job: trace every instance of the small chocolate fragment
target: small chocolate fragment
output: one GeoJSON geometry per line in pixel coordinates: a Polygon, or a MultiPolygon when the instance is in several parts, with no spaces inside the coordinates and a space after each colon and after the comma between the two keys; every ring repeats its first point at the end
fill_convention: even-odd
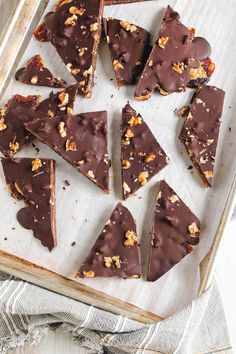
{"type": "Polygon", "coordinates": [[[109,194],[109,172],[110,162],[108,158],[107,145],[107,112],[104,111],[65,116],[57,115],[51,118],[47,115],[44,116],[41,114],[32,121],[26,124],[26,128],[42,142],[47,145],[61,156],[75,168],[92,181],[103,190],[109,194]]]}
{"type": "Polygon", "coordinates": [[[16,72],[15,77],[16,80],[26,84],[37,86],[42,86],[60,88],[64,88],[66,84],[67,83],[63,80],[58,78],[55,78],[51,72],[45,67],[45,63],[41,56],[40,55],[36,55],[33,57],[27,62],[26,67],[21,68],[16,72]]]}
{"type": "Polygon", "coordinates": [[[209,58],[211,51],[210,44],[203,38],[199,37],[195,37],[195,29],[185,27],[180,21],[180,15],[168,5],[162,22],[160,31],[138,83],[135,94],[135,98],[139,100],[145,100],[151,97],[152,93],[157,88],[162,95],[167,95],[173,92],[177,92],[185,90],[187,86],[191,87],[195,87],[208,81],[214,70],[214,64],[209,58]]]}
{"type": "Polygon", "coordinates": [[[141,274],[138,244],[135,222],[129,210],[119,203],[114,210],[95,243],[90,252],[81,266],[77,274],[77,277],[84,278],[107,277],[134,278],[140,278],[141,274]]]}
{"type": "Polygon", "coordinates": [[[96,66],[97,51],[101,33],[101,19],[103,11],[103,0],[87,0],[86,2],[79,0],[75,0],[71,1],[63,1],[58,3],[57,9],[53,12],[48,13],[45,17],[45,25],[47,32],[47,37],[55,47],[58,53],[69,71],[79,84],[79,93],[86,97],[90,97],[92,93],[92,89],[94,82],[94,73],[96,66]]]}
{"type": "Polygon", "coordinates": [[[149,42],[150,34],[144,29],[128,22],[112,18],[103,19],[103,24],[106,37],[109,48],[114,71],[118,87],[135,83],[137,77],[142,71],[150,52],[151,46],[150,48],[149,42]]]}
{"type": "Polygon", "coordinates": [[[191,100],[189,109],[185,113],[186,119],[182,130],[179,137],[181,141],[185,146],[190,158],[198,173],[205,187],[211,187],[213,175],[218,138],[225,93],[224,91],[214,86],[207,85],[198,88],[198,89],[194,94],[191,100]]]}
{"type": "Polygon", "coordinates": [[[34,115],[40,96],[22,96],[18,94],[12,97],[2,109],[0,109],[0,151],[7,157],[13,157],[31,137],[31,134],[24,128],[24,123],[32,119],[34,115]]]}
{"type": "Polygon", "coordinates": [[[39,239],[43,246],[47,247],[50,252],[56,245],[56,227],[55,192],[55,161],[51,159],[9,158],[2,158],[1,160],[6,181],[7,186],[11,195],[16,199],[25,201],[25,206],[17,212],[17,217],[18,221],[24,228],[32,230],[35,238],[39,239]]]}
{"type": "Polygon", "coordinates": [[[191,252],[193,246],[198,244],[201,225],[199,220],[174,191],[164,180],[163,180],[158,183],[158,189],[155,213],[154,216],[154,222],[149,260],[149,266],[147,278],[148,281],[154,281],[156,280],[166,273],[180,261],[189,253],[191,252]]]}
{"type": "Polygon", "coordinates": [[[159,144],[140,114],[139,114],[128,104],[122,109],[121,134],[121,155],[122,175],[123,199],[127,198],[141,187],[145,185],[149,180],[168,164],[169,159],[159,144]]]}

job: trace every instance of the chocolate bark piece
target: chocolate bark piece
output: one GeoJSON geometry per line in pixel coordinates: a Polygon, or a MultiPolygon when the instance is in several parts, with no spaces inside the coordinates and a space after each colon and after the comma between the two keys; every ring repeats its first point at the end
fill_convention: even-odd
{"type": "Polygon", "coordinates": [[[121,134],[121,155],[122,175],[123,199],[127,198],[141,187],[145,185],[151,178],[159,172],[169,163],[169,159],[161,147],[145,122],[141,115],[136,112],[129,103],[122,109],[121,134]]]}
{"type": "Polygon", "coordinates": [[[2,109],[0,109],[0,151],[7,157],[13,157],[31,137],[31,134],[24,128],[24,123],[32,119],[34,115],[40,96],[22,96],[17,94],[10,99],[2,109]]]}
{"type": "Polygon", "coordinates": [[[39,118],[42,114],[43,119],[45,117],[45,113],[48,117],[52,118],[55,116],[65,116],[73,113],[74,104],[78,89],[78,86],[74,84],[69,86],[65,89],[64,89],[59,92],[55,93],[51,92],[48,98],[40,102],[40,103],[37,108],[35,113],[35,117],[39,118]]]}
{"type": "Polygon", "coordinates": [[[51,251],[56,245],[56,217],[55,194],[55,161],[51,159],[11,158],[2,158],[1,160],[6,181],[7,186],[11,195],[16,199],[25,201],[25,206],[17,212],[17,217],[18,221],[24,228],[32,230],[34,237],[40,240],[43,246],[47,247],[51,251]]]}
{"type": "Polygon", "coordinates": [[[206,85],[199,88],[192,97],[190,106],[185,110],[184,115],[186,119],[179,138],[184,145],[189,155],[191,160],[197,171],[205,187],[211,187],[213,175],[218,138],[225,93],[223,90],[214,86],[206,85]]]}
{"type": "Polygon", "coordinates": [[[191,87],[207,81],[214,70],[214,65],[209,58],[211,51],[210,44],[203,38],[199,37],[195,37],[195,30],[192,28],[188,28],[181,23],[179,14],[173,10],[169,5],[165,13],[158,36],[146,64],[138,83],[135,94],[136,99],[143,100],[150,98],[154,90],[157,88],[162,95],[166,95],[175,92],[183,91],[188,85],[191,87]]]}
{"type": "Polygon", "coordinates": [[[16,72],[15,77],[16,80],[26,84],[37,86],[43,86],[50,87],[61,88],[65,87],[66,83],[65,81],[59,78],[55,78],[51,72],[45,67],[45,63],[43,59],[40,55],[35,55],[27,62],[26,67],[22,67],[16,72]]]}
{"type": "Polygon", "coordinates": [[[141,274],[138,244],[135,221],[129,210],[119,203],[114,210],[88,255],[81,266],[76,276],[82,278],[107,277],[134,278],[140,278],[141,274]]]}
{"type": "Polygon", "coordinates": [[[143,28],[122,20],[111,18],[103,19],[103,25],[108,45],[118,87],[135,83],[137,77],[142,71],[151,49],[149,42],[150,34],[143,28]]]}
{"type": "Polygon", "coordinates": [[[75,115],[59,116],[58,115],[51,118],[47,115],[36,118],[32,121],[26,124],[26,128],[43,143],[47,145],[61,156],[75,168],[96,184],[99,187],[106,192],[109,193],[109,172],[110,162],[108,158],[107,143],[107,111],[101,111],[99,112],[92,112],[75,115]]]}
{"type": "Polygon", "coordinates": [[[158,189],[157,198],[154,216],[154,224],[152,232],[152,238],[149,259],[149,265],[147,279],[149,281],[154,281],[156,280],[166,273],[192,251],[192,246],[199,244],[199,237],[201,225],[199,220],[191,211],[170,186],[163,180],[158,183],[158,189]]]}
{"type": "Polygon", "coordinates": [[[80,0],[76,0],[68,2],[62,2],[55,11],[47,14],[45,18],[45,25],[47,32],[47,37],[55,47],[58,53],[68,69],[79,85],[79,93],[86,97],[90,97],[92,93],[92,89],[94,82],[94,73],[96,66],[97,50],[101,34],[101,19],[103,11],[103,0],[88,0],[84,1],[80,0]]]}

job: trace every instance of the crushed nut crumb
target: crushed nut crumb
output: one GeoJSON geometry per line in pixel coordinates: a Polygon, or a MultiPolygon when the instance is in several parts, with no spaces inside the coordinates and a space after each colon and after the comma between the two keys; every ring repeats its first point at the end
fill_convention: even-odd
{"type": "Polygon", "coordinates": [[[6,123],[5,125],[5,120],[2,116],[2,118],[0,118],[0,131],[2,131],[6,129],[7,127],[6,123]]]}
{"type": "Polygon", "coordinates": [[[148,153],[145,158],[145,163],[148,163],[153,161],[156,157],[156,155],[152,153],[148,153]]]}
{"type": "Polygon", "coordinates": [[[98,30],[98,22],[94,22],[96,23],[90,24],[90,30],[91,32],[94,31],[98,30]]]}
{"type": "Polygon", "coordinates": [[[169,39],[169,38],[168,36],[164,37],[166,36],[161,36],[160,38],[159,36],[158,43],[159,47],[163,49],[164,49],[169,39]]]}
{"type": "Polygon", "coordinates": [[[137,27],[136,26],[132,24],[127,21],[122,21],[122,20],[119,22],[122,28],[123,27],[126,31],[130,31],[132,33],[136,31],[137,29],[137,27]]]}
{"type": "Polygon", "coordinates": [[[184,70],[184,63],[180,62],[181,63],[173,63],[172,65],[172,69],[177,72],[177,73],[182,74],[184,70]]]}
{"type": "Polygon", "coordinates": [[[38,80],[38,76],[33,76],[30,81],[31,81],[31,84],[37,84],[38,80]]]}
{"type": "Polygon", "coordinates": [[[131,164],[129,160],[123,160],[122,163],[122,168],[125,169],[129,169],[131,165],[131,164]]]}
{"type": "Polygon", "coordinates": [[[83,271],[83,275],[88,278],[94,278],[95,275],[93,271],[83,271]]]}
{"type": "Polygon", "coordinates": [[[65,25],[68,26],[75,26],[76,22],[78,18],[74,13],[72,16],[68,17],[66,21],[65,20],[65,25]]]}
{"type": "Polygon", "coordinates": [[[133,132],[129,129],[127,129],[125,135],[125,137],[130,138],[134,137],[134,136],[133,132]]]}
{"type": "Polygon", "coordinates": [[[68,139],[66,142],[66,151],[77,151],[76,145],[75,142],[71,141],[68,139]]]}
{"type": "Polygon", "coordinates": [[[87,77],[88,75],[92,75],[93,71],[93,66],[92,65],[88,68],[90,69],[85,70],[83,74],[84,77],[87,77]]]}
{"type": "Polygon", "coordinates": [[[142,123],[142,118],[139,116],[132,116],[128,122],[128,123],[130,126],[134,126],[138,125],[142,123]]]}
{"type": "Polygon", "coordinates": [[[65,124],[63,121],[60,121],[57,126],[58,131],[62,138],[66,137],[67,133],[66,135],[65,124]]]}
{"type": "Polygon", "coordinates": [[[125,234],[126,241],[125,239],[124,244],[126,246],[132,246],[137,243],[137,237],[134,231],[132,231],[128,230],[125,234]]]}
{"type": "Polygon", "coordinates": [[[130,192],[131,190],[126,182],[123,182],[123,190],[125,194],[130,192]]]}
{"type": "Polygon", "coordinates": [[[14,142],[16,143],[11,143],[9,144],[10,150],[14,152],[15,153],[18,151],[20,146],[18,142],[14,142]]]}
{"type": "Polygon", "coordinates": [[[32,162],[32,171],[35,171],[42,167],[42,161],[39,159],[34,159],[32,162]]]}
{"type": "Polygon", "coordinates": [[[143,187],[147,182],[147,179],[149,175],[148,171],[144,171],[140,173],[138,177],[138,180],[143,187]]]}
{"type": "Polygon", "coordinates": [[[113,66],[115,71],[120,70],[118,69],[123,69],[124,68],[122,64],[117,60],[113,60],[113,66]]]}
{"type": "Polygon", "coordinates": [[[175,194],[174,194],[170,196],[169,199],[171,203],[174,203],[179,201],[179,197],[175,194]]]}
{"type": "Polygon", "coordinates": [[[58,97],[61,103],[59,104],[58,105],[59,108],[62,107],[66,106],[69,102],[69,94],[67,92],[63,91],[60,93],[59,93],[58,97]]]}
{"type": "Polygon", "coordinates": [[[199,236],[199,231],[200,231],[197,226],[195,222],[194,222],[188,226],[188,230],[192,237],[196,237],[199,236]]]}
{"type": "Polygon", "coordinates": [[[83,8],[78,8],[75,6],[73,6],[69,8],[69,10],[70,14],[74,14],[77,15],[82,16],[85,11],[85,9],[83,8]]]}

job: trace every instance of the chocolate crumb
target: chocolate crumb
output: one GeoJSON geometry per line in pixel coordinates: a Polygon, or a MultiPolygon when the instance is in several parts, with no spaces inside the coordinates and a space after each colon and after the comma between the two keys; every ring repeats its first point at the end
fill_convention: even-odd
{"type": "Polygon", "coordinates": [[[76,242],[74,240],[71,244],[71,246],[75,246],[76,244],[76,242]]]}
{"type": "Polygon", "coordinates": [[[230,133],[232,129],[231,128],[231,127],[228,128],[229,130],[230,133]]]}
{"type": "Polygon", "coordinates": [[[115,96],[113,94],[109,97],[113,98],[115,96]]]}
{"type": "Polygon", "coordinates": [[[7,238],[7,237],[5,237],[4,239],[6,242],[7,238]]]}
{"type": "Polygon", "coordinates": [[[113,81],[113,78],[110,78],[110,81],[113,81]]]}
{"type": "Polygon", "coordinates": [[[66,190],[66,189],[64,185],[62,189],[65,190],[66,190]]]}
{"type": "Polygon", "coordinates": [[[190,164],[187,168],[188,170],[192,170],[193,168],[192,164],[191,166],[190,164]]]}
{"type": "Polygon", "coordinates": [[[64,180],[64,184],[67,186],[70,186],[70,184],[68,180],[64,180]]]}

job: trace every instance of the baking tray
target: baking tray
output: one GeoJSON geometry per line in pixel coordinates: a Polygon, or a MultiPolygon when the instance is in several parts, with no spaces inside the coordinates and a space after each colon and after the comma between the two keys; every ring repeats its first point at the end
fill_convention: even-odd
{"type": "MultiPolygon", "coordinates": [[[[69,297],[111,312],[117,314],[126,316],[144,323],[150,323],[154,321],[158,321],[162,318],[155,314],[96,290],[86,285],[71,280],[37,265],[8,253],[2,250],[0,253],[0,270],[16,276],[32,283],[69,297]]],[[[6,29],[4,34],[1,38],[0,55],[0,97],[3,95],[25,49],[31,37],[33,29],[36,27],[48,2],[47,0],[20,0],[8,20],[6,29]]],[[[205,291],[210,285],[216,259],[228,224],[231,218],[236,200],[236,177],[233,177],[231,186],[228,191],[228,196],[222,212],[211,248],[203,260],[200,265],[200,278],[199,295],[205,291]]]]}

